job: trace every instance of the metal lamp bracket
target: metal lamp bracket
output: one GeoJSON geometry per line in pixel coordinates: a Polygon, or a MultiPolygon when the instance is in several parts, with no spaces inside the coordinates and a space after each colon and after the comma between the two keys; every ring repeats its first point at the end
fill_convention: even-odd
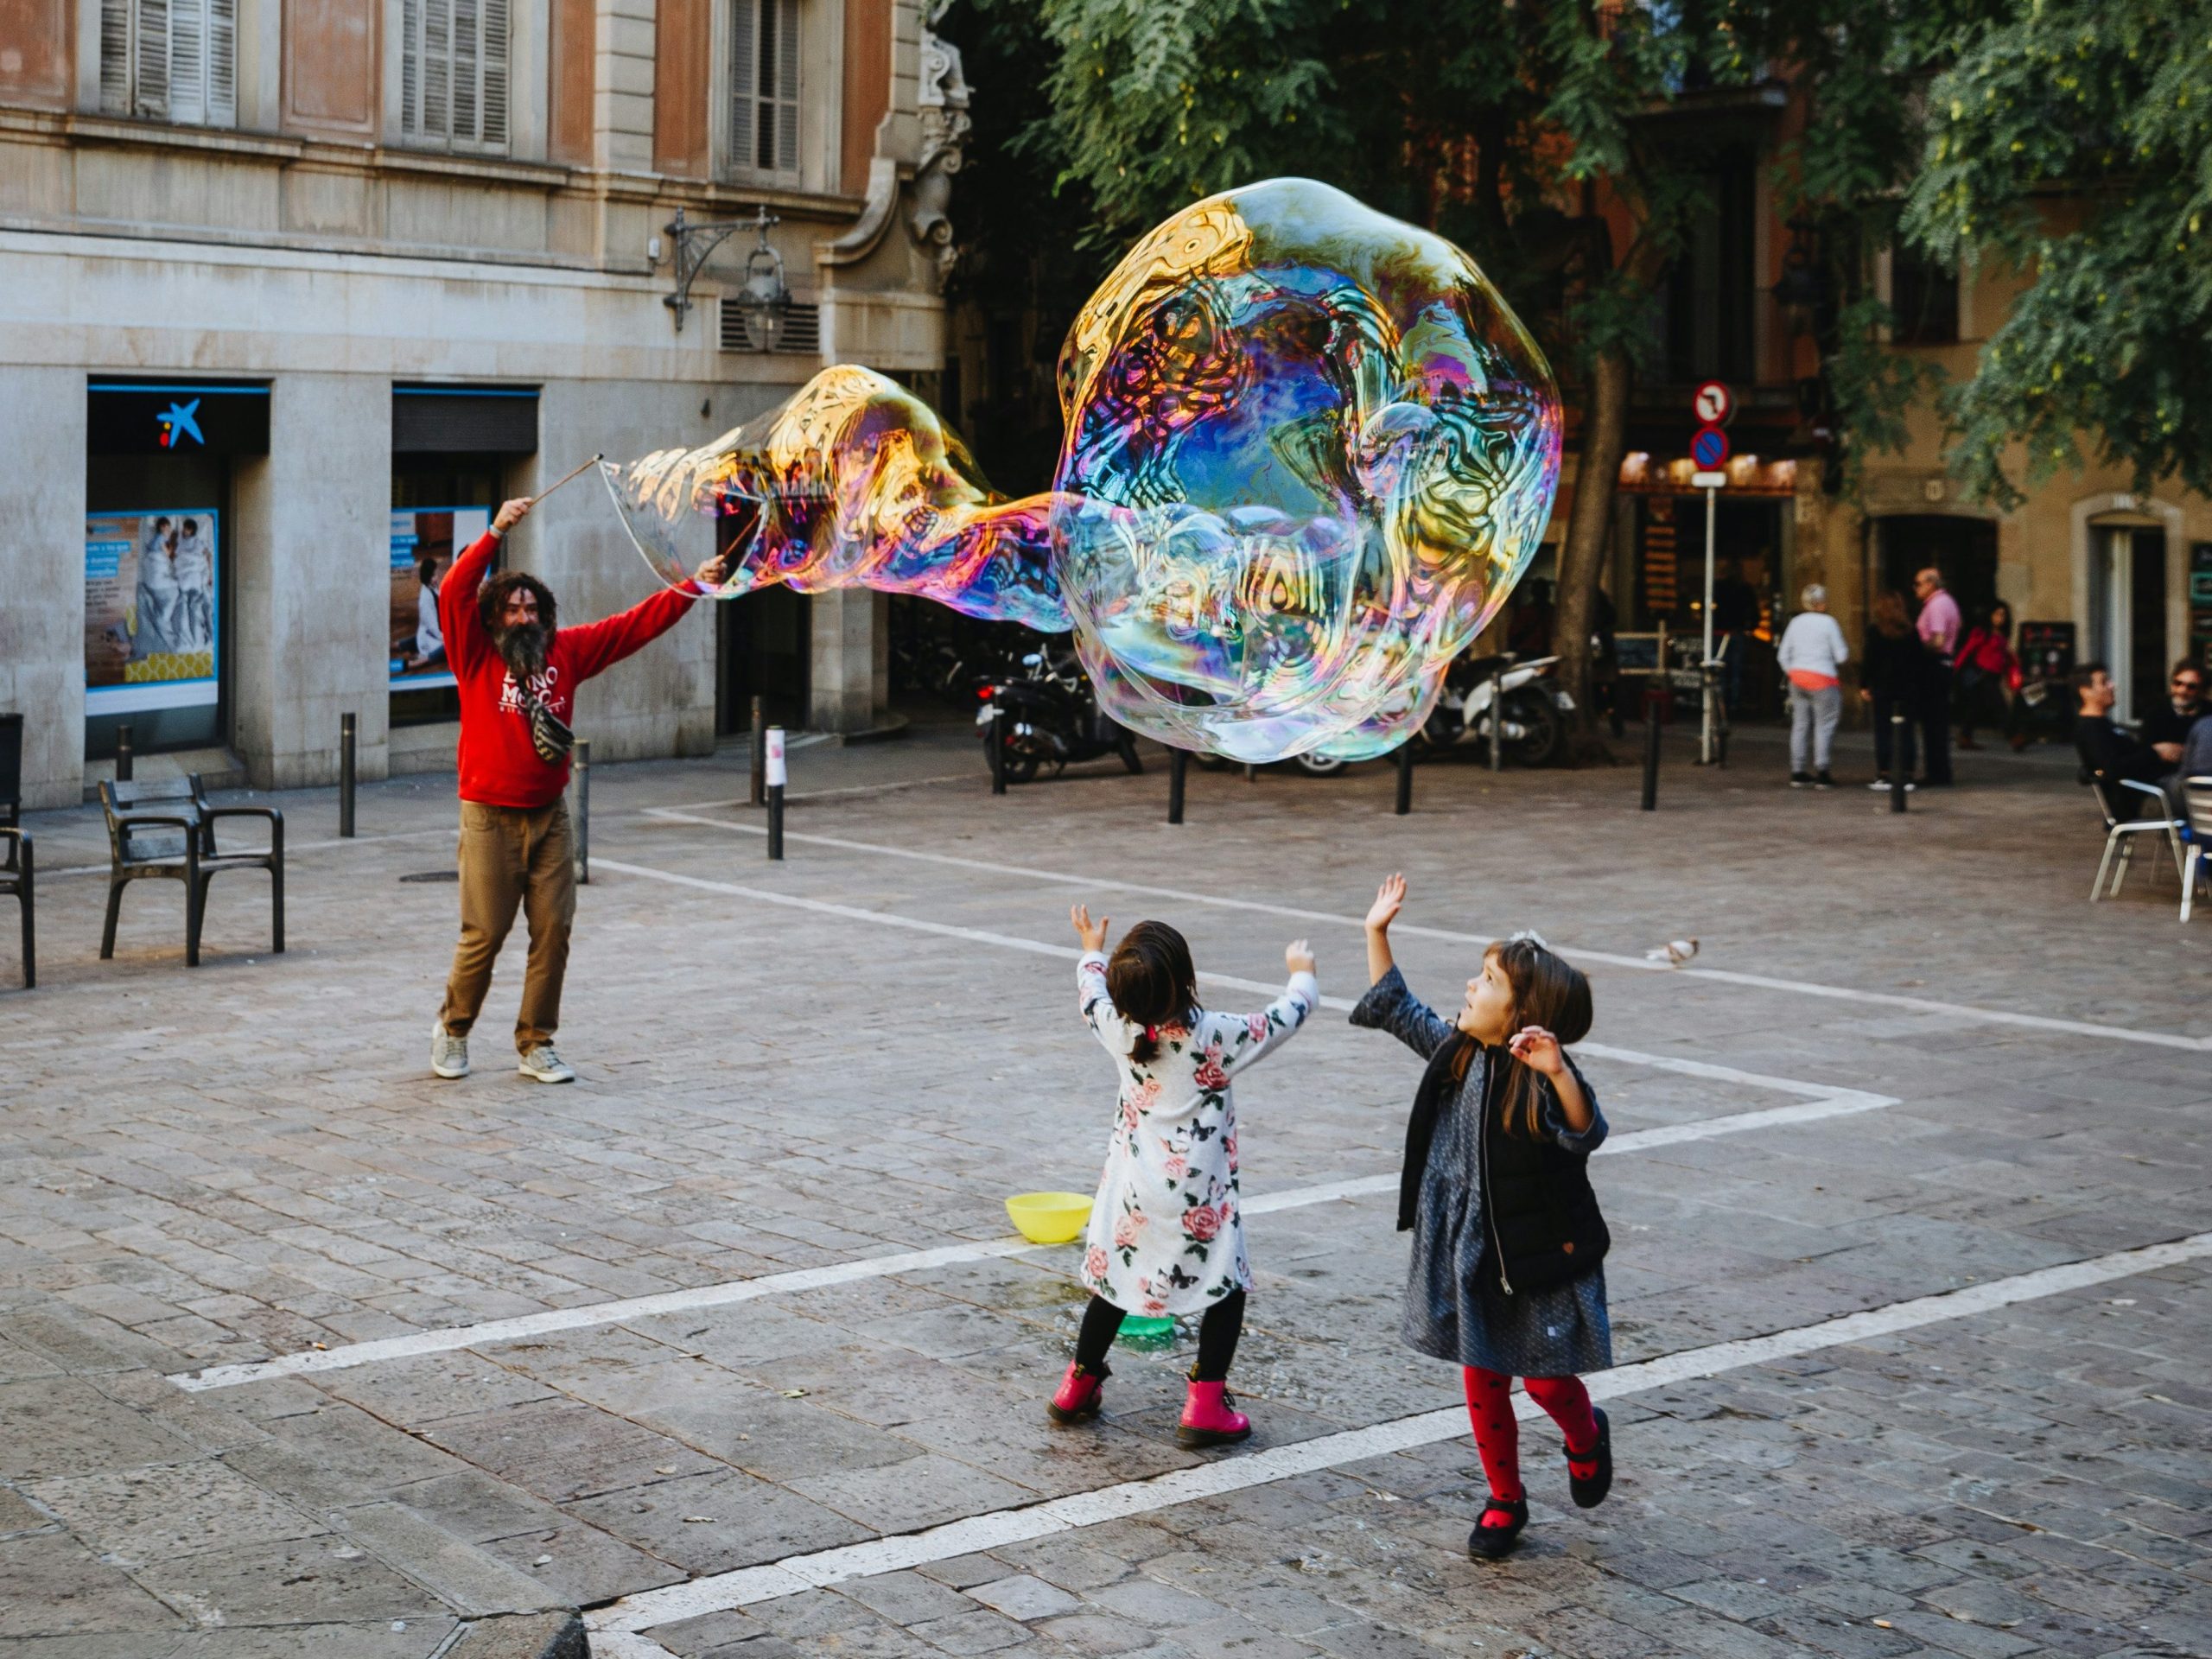
{"type": "Polygon", "coordinates": [[[692,302],[690,297],[692,283],[721,244],[733,234],[753,229],[761,232],[781,221],[761,206],[751,219],[687,224],[684,209],[679,206],[673,219],[664,230],[671,239],[676,280],[675,291],[662,301],[674,314],[676,331],[680,334],[692,302]]]}

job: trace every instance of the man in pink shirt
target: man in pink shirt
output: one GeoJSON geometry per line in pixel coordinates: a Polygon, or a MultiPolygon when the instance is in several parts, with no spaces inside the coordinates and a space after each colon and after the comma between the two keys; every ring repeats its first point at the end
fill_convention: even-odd
{"type": "Polygon", "coordinates": [[[1944,588],[1941,571],[1932,565],[1917,572],[1913,586],[1921,607],[1916,626],[1918,637],[1929,654],[1916,721],[1921,732],[1924,785],[1946,786],[1951,785],[1950,731],[1952,700],[1952,659],[1960,642],[1962,619],[1957,603],[1944,588]]]}

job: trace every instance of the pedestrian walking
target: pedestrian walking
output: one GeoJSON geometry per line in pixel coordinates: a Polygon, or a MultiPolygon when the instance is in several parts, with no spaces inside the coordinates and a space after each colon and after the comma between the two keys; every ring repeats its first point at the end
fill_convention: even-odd
{"type": "Polygon", "coordinates": [[[504,503],[489,530],[456,560],[439,590],[439,620],[461,709],[458,764],[461,933],[431,1044],[431,1069],[438,1077],[464,1077],[470,1068],[467,1041],[490,984],[493,966],[520,909],[527,920],[529,950],[515,1033],[520,1072],[543,1083],[567,1083],[575,1076],[554,1047],[575,905],[574,849],[563,794],[569,775],[569,729],[576,688],[666,632],[689,611],[701,588],[721,580],[723,558],[702,563],[690,590],[665,589],[619,614],[585,625],[560,627],[553,591],[534,575],[511,570],[484,579],[502,539],[534,505],[524,497],[504,503]]]}
{"type": "Polygon", "coordinates": [[[1109,959],[1103,950],[1109,922],[1077,904],[1070,916],[1084,950],[1077,970],[1079,1005],[1087,1024],[1116,1063],[1117,1116],[1091,1216],[1081,1274],[1093,1294],[1082,1320],[1075,1356],[1047,1412],[1063,1426],[1096,1416],[1109,1370],[1105,1357],[1127,1314],[1153,1317],[1201,1313],[1198,1357],[1190,1374],[1178,1438],[1186,1446],[1214,1446],[1247,1439],[1251,1427],[1224,1390],[1252,1282],[1241,1221],[1233,1077],[1280,1046],[1300,1027],[1319,1000],[1313,956],[1302,938],[1286,949],[1288,985],[1263,1011],[1243,1015],[1209,1012],[1198,1004],[1195,970],[1185,939],[1173,927],[1147,920],[1128,930],[1109,959]]]}
{"type": "Polygon", "coordinates": [[[2022,684],[2022,671],[2012,647],[2012,619],[2009,606],[1999,600],[1991,605],[1980,620],[1967,631],[1952,665],[1957,696],[1958,747],[1963,751],[1980,748],[1973,734],[1978,725],[2005,734],[2016,751],[2025,747],[2026,734],[2019,723],[2014,698],[2022,684]]]}
{"type": "Polygon", "coordinates": [[[1921,735],[1923,783],[1931,787],[1948,787],[1953,782],[1949,738],[1953,697],[1952,659],[1961,641],[1961,618],[1958,605],[1944,587],[1942,573],[1931,565],[1916,572],[1914,586],[1921,607],[1914,626],[1928,658],[1916,690],[1917,700],[1913,714],[1921,735]]]}
{"type": "Polygon", "coordinates": [[[1777,647],[1777,661],[1789,682],[1791,787],[1834,788],[1831,768],[1833,742],[1841,709],[1840,669],[1849,658],[1849,650],[1839,625],[1827,614],[1826,588],[1815,582],[1802,589],[1802,609],[1787,625],[1777,647]]]}
{"type": "Polygon", "coordinates": [[[1613,1477],[1609,1425],[1579,1377],[1612,1364],[1604,1263],[1610,1238],[1586,1170],[1608,1129],[1594,1096],[1564,1049],[1589,1033],[1592,1007],[1587,979],[1529,933],[1491,945],[1457,1014],[1448,1021],[1412,995],[1394,961],[1387,931],[1407,898],[1403,876],[1386,878],[1365,919],[1370,988],[1350,1015],[1354,1025],[1388,1030],[1427,1062],[1408,1125],[1397,1226],[1414,1234],[1401,1334],[1415,1351],[1459,1364],[1475,1440],[1490,1494],[1467,1542],[1471,1556],[1496,1560],[1515,1548],[1529,1517],[1510,1390],[1513,1376],[1563,1431],[1573,1501],[1586,1509],[1603,1502],[1613,1477]]]}
{"type": "Polygon", "coordinates": [[[1872,707],[1878,775],[1868,787],[1882,793],[1892,789],[1892,777],[1902,778],[1904,789],[1912,791],[1916,753],[1915,721],[1926,653],[1916,639],[1903,594],[1885,589],[1873,599],[1862,658],[1860,697],[1872,707]],[[1893,718],[1900,713],[1906,716],[1901,723],[1893,718]]]}

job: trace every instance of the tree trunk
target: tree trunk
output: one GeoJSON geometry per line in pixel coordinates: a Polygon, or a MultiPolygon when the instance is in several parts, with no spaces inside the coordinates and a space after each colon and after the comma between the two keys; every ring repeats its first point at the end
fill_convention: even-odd
{"type": "Polygon", "coordinates": [[[1560,556],[1554,644],[1560,659],[1559,675],[1576,702],[1574,758],[1601,758],[1607,753],[1596,732],[1591,638],[1620,465],[1624,450],[1630,370],[1625,355],[1618,350],[1602,353],[1594,358],[1586,391],[1582,432],[1567,537],[1560,556]]]}

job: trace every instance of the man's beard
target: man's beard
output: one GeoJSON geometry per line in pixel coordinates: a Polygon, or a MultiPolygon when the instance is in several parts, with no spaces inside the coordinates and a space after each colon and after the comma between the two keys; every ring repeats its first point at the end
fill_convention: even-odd
{"type": "Polygon", "coordinates": [[[546,664],[547,632],[542,626],[536,623],[506,626],[496,631],[493,643],[518,686],[525,688],[543,672],[546,664]]]}

